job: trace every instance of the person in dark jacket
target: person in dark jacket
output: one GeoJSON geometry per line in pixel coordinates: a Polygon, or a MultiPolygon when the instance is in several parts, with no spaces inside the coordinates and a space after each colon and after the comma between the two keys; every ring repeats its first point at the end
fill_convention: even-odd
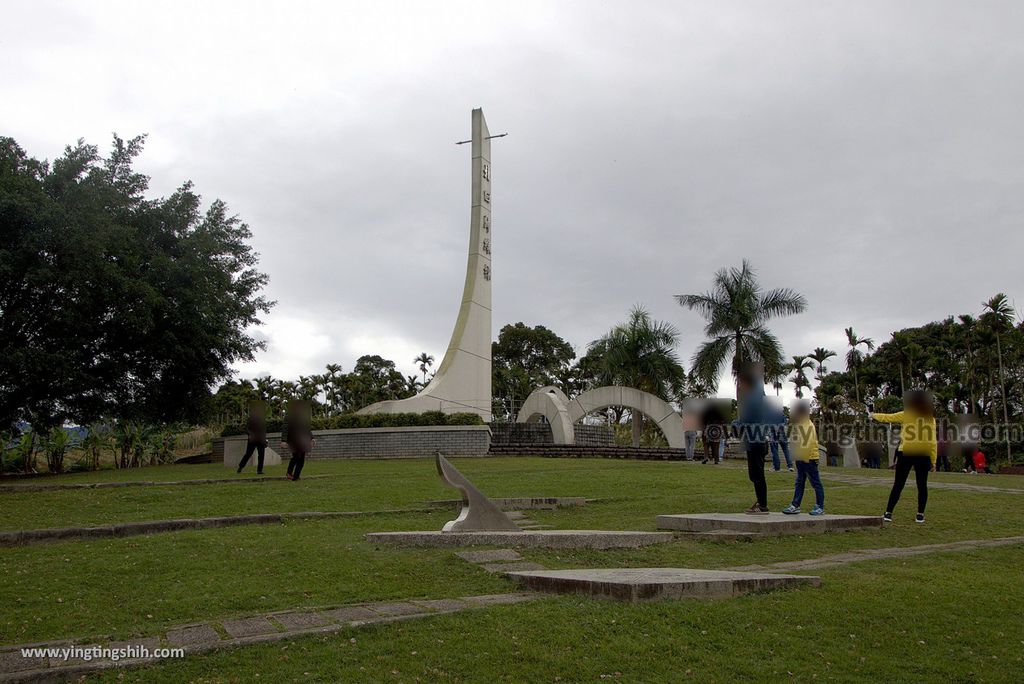
{"type": "Polygon", "coordinates": [[[307,454],[312,450],[315,445],[310,425],[311,417],[311,407],[309,403],[304,401],[293,401],[289,403],[281,437],[281,449],[290,449],[292,453],[287,469],[287,479],[295,481],[299,480],[307,454]]]}
{"type": "Polygon", "coordinates": [[[705,455],[702,463],[706,464],[712,460],[716,465],[721,463],[720,444],[726,440],[729,414],[732,407],[726,408],[728,402],[718,399],[712,399],[705,402],[701,416],[702,430],[702,436],[705,455]]]}
{"type": "Polygon", "coordinates": [[[769,513],[767,498],[767,485],[764,472],[765,458],[768,452],[768,432],[769,428],[763,378],[756,368],[752,367],[742,370],[738,378],[739,408],[739,416],[733,424],[742,440],[747,457],[748,476],[754,487],[757,501],[744,513],[758,515],[765,515],[769,513]]]}
{"type": "Polygon", "coordinates": [[[246,426],[247,434],[247,444],[245,453],[237,468],[237,473],[241,473],[249,461],[254,451],[257,453],[257,475],[263,475],[265,456],[265,450],[267,446],[266,425],[266,408],[262,402],[252,402],[249,407],[249,415],[246,426]]]}

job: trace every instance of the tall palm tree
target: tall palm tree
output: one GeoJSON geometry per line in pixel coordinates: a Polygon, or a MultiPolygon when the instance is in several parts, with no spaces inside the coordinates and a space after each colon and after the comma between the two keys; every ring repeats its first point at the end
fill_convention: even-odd
{"type": "Polygon", "coordinates": [[[837,356],[837,352],[821,347],[817,347],[812,353],[808,355],[816,364],[816,379],[820,382],[824,376],[826,370],[824,363],[829,359],[837,356]]]}
{"type": "Polygon", "coordinates": [[[796,395],[799,399],[803,397],[802,388],[809,388],[810,385],[805,372],[814,368],[814,364],[807,355],[793,355],[791,364],[787,364],[788,369],[794,372],[794,376],[789,379],[794,384],[796,391],[796,395]]]}
{"type": "Polygon", "coordinates": [[[405,378],[406,387],[405,388],[406,393],[410,396],[414,395],[422,388],[423,384],[417,376],[413,375],[410,375],[405,378]]]}
{"type": "Polygon", "coordinates": [[[997,345],[997,352],[1000,390],[1003,413],[1004,432],[1006,438],[1007,460],[1011,461],[1008,412],[1006,389],[1000,333],[1010,329],[1014,322],[1015,313],[1005,294],[999,293],[983,303],[983,313],[980,320],[995,333],[997,345]]]}
{"type": "Polygon", "coordinates": [[[426,352],[422,352],[414,359],[414,363],[418,363],[423,376],[423,384],[425,385],[427,381],[426,375],[428,370],[432,365],[435,359],[436,358],[426,352]]]}
{"type": "Polygon", "coordinates": [[[795,386],[795,393],[797,398],[803,398],[803,389],[811,386],[809,381],[805,374],[797,372],[788,380],[795,386]]]}
{"type": "MultiPolygon", "coordinates": [[[[675,396],[686,380],[686,374],[674,350],[679,341],[679,334],[676,328],[667,322],[655,321],[645,309],[637,305],[631,311],[628,321],[616,326],[602,338],[591,343],[590,350],[597,354],[603,375],[610,378],[617,384],[642,390],[667,400],[675,396]]],[[[642,414],[633,411],[633,446],[639,446],[643,425],[642,414]]]]}
{"type": "Polygon", "coordinates": [[[789,288],[778,288],[766,291],[762,289],[749,262],[744,259],[740,268],[721,269],[714,275],[712,290],[702,294],[675,295],[675,298],[681,306],[698,311],[706,321],[704,332],[709,339],[702,343],[694,355],[692,362],[696,374],[709,384],[716,385],[723,365],[732,357],[732,370],[735,378],[744,365],[751,362],[761,362],[767,370],[783,366],[782,351],[778,339],[767,327],[768,321],[775,317],[799,314],[807,308],[806,298],[789,288]]]}
{"type": "Polygon", "coordinates": [[[846,355],[847,368],[853,371],[854,379],[855,398],[858,405],[861,404],[859,389],[858,368],[864,358],[864,354],[860,351],[859,347],[863,346],[869,351],[874,350],[875,346],[873,339],[869,338],[859,338],[852,327],[847,327],[844,332],[845,332],[850,349],[846,355]]]}
{"type": "Polygon", "coordinates": [[[977,319],[970,315],[959,315],[959,320],[964,329],[962,339],[966,353],[965,360],[967,375],[966,383],[970,402],[968,413],[975,413],[977,409],[976,392],[977,387],[976,372],[976,349],[975,338],[977,330],[977,319]]]}

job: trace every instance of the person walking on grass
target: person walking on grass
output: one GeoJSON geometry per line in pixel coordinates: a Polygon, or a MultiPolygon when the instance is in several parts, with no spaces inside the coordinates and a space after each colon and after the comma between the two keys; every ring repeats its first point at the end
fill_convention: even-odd
{"type": "Polygon", "coordinates": [[[287,468],[287,479],[295,481],[299,480],[307,454],[312,450],[315,445],[310,425],[311,417],[311,407],[308,402],[300,401],[291,401],[289,405],[281,437],[281,449],[291,449],[292,455],[287,468]]]}
{"type": "Polygon", "coordinates": [[[791,504],[781,512],[788,515],[799,514],[806,481],[809,480],[815,493],[815,505],[809,514],[813,516],[824,515],[824,490],[819,473],[819,447],[816,430],[810,416],[810,403],[805,401],[798,401],[791,410],[790,439],[796,460],[796,477],[794,495],[791,504]]]}
{"type": "Polygon", "coordinates": [[[729,414],[722,399],[713,398],[705,402],[701,416],[702,438],[705,456],[702,463],[706,464],[711,460],[717,465],[721,463],[722,457],[721,446],[725,444],[729,414]]]}
{"type": "Polygon", "coordinates": [[[253,402],[249,408],[249,415],[246,426],[247,434],[247,443],[244,455],[237,468],[237,474],[241,473],[249,461],[254,451],[257,453],[257,475],[263,475],[265,452],[267,445],[266,422],[266,412],[265,405],[261,402],[253,402]]]}
{"type": "Polygon", "coordinates": [[[764,469],[766,456],[768,452],[768,430],[771,426],[767,425],[766,406],[763,378],[756,368],[746,368],[739,375],[737,388],[740,396],[738,419],[733,423],[743,444],[747,456],[748,478],[754,486],[756,501],[745,513],[755,515],[765,515],[769,513],[767,498],[767,486],[764,469]]]}
{"type": "Polygon", "coordinates": [[[904,400],[904,410],[896,413],[869,413],[869,418],[881,422],[901,424],[900,445],[896,453],[895,475],[893,485],[882,520],[891,523],[894,509],[906,484],[910,471],[914,470],[918,494],[918,509],[915,522],[925,523],[925,509],[928,497],[927,481],[929,473],[935,471],[937,456],[936,424],[933,401],[929,393],[923,390],[913,390],[906,393],[904,400]]]}

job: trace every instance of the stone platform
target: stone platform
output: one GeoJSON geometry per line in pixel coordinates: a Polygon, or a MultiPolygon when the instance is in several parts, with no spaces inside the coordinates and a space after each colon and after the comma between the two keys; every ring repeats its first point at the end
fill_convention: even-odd
{"type": "Polygon", "coordinates": [[[529,548],[596,549],[635,548],[673,541],[674,535],[670,532],[579,530],[523,530],[519,531],[468,531],[464,532],[420,531],[367,533],[365,537],[368,542],[389,546],[412,547],[444,547],[491,546],[529,548]]]}
{"type": "Polygon", "coordinates": [[[732,597],[748,593],[800,586],[819,587],[821,582],[819,577],[757,572],[745,572],[675,568],[614,568],[606,569],[512,571],[506,574],[530,590],[558,593],[579,593],[597,597],[604,597],[631,602],[689,598],[707,599],[732,597]]]}
{"type": "Polygon", "coordinates": [[[702,514],[658,515],[656,524],[658,528],[704,536],[714,532],[744,533],[762,536],[775,536],[791,534],[812,534],[883,527],[881,516],[866,516],[827,514],[819,516],[811,516],[807,514],[787,515],[780,513],[772,513],[765,515],[752,515],[741,513],[711,513],[702,514]]]}

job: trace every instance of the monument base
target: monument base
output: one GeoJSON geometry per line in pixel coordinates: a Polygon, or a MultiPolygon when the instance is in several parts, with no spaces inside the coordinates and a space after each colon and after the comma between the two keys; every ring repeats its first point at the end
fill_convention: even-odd
{"type": "Polygon", "coordinates": [[[800,586],[818,587],[822,583],[819,577],[768,573],[674,568],[614,568],[604,569],[517,571],[509,572],[508,576],[530,590],[557,593],[576,593],[631,602],[691,598],[704,599],[732,597],[748,593],[800,586]]]}
{"type": "Polygon", "coordinates": [[[588,530],[524,530],[520,531],[476,531],[458,532],[422,531],[368,533],[365,537],[367,541],[388,546],[442,548],[476,546],[491,546],[529,548],[595,549],[634,548],[670,542],[675,538],[671,532],[614,531],[588,530]]]}
{"type": "Polygon", "coordinates": [[[814,534],[837,531],[882,528],[881,516],[866,516],[827,514],[819,516],[811,516],[806,514],[788,515],[780,513],[772,513],[765,515],[752,515],[740,513],[712,513],[704,514],[658,515],[656,524],[659,529],[670,530],[708,537],[712,533],[752,534],[760,536],[775,536],[793,534],[814,534]]]}

